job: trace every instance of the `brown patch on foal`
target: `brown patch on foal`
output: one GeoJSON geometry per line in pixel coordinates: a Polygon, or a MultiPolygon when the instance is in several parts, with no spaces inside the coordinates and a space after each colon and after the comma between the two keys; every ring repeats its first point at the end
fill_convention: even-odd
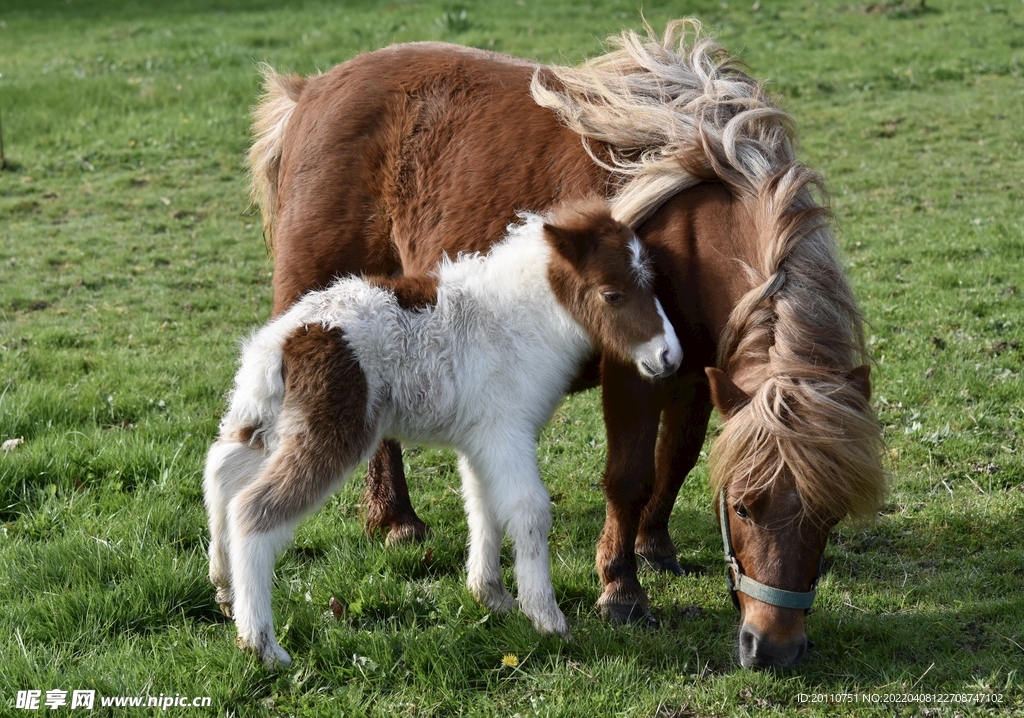
{"type": "Polygon", "coordinates": [[[375,436],[374,429],[366,420],[368,385],[354,353],[337,328],[326,330],[317,324],[299,328],[283,343],[285,392],[281,420],[281,443],[261,476],[245,490],[241,499],[241,531],[246,532],[269,531],[317,506],[335,482],[349,472],[367,452],[375,436]]]}
{"type": "Polygon", "coordinates": [[[438,280],[435,276],[421,275],[405,275],[393,277],[376,275],[364,278],[366,282],[371,285],[388,291],[395,296],[399,306],[406,311],[423,309],[436,304],[438,280]]]}
{"type": "Polygon", "coordinates": [[[223,439],[221,441],[247,444],[252,449],[260,450],[264,448],[262,440],[258,434],[259,426],[245,426],[238,429],[232,434],[223,439]]]}

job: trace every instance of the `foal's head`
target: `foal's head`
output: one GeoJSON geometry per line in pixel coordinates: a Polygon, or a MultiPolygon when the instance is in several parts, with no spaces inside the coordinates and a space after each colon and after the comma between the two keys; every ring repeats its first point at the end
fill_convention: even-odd
{"type": "Polygon", "coordinates": [[[612,218],[607,204],[599,198],[562,206],[550,215],[544,225],[546,239],[555,251],[549,269],[549,278],[556,297],[588,334],[596,350],[635,366],[641,375],[650,379],[667,377],[677,371],[682,359],[682,349],[675,333],[654,293],[653,267],[645,248],[630,228],[612,218]]]}

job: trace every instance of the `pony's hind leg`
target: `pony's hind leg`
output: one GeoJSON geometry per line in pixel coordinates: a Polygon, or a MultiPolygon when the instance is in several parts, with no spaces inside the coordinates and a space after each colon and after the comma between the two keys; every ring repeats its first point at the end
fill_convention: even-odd
{"type": "Polygon", "coordinates": [[[243,487],[255,480],[259,474],[264,455],[261,447],[253,447],[245,442],[222,437],[209,450],[204,471],[204,497],[208,515],[210,535],[209,556],[210,561],[209,579],[216,589],[216,599],[225,615],[230,617],[233,600],[228,549],[227,512],[230,501],[243,487]]]}
{"type": "Polygon", "coordinates": [[[417,515],[411,503],[403,465],[401,444],[393,440],[384,440],[367,463],[366,477],[361,502],[365,508],[364,523],[367,534],[372,536],[379,531],[384,532],[386,546],[410,542],[422,542],[430,534],[430,529],[417,515]]]}
{"type": "Polygon", "coordinates": [[[469,531],[467,570],[467,586],[476,599],[496,613],[504,614],[515,607],[515,600],[504,584],[500,566],[500,553],[503,535],[502,524],[493,513],[487,493],[487,488],[473,471],[471,464],[466,457],[460,456],[459,467],[462,480],[464,503],[469,531]]]}

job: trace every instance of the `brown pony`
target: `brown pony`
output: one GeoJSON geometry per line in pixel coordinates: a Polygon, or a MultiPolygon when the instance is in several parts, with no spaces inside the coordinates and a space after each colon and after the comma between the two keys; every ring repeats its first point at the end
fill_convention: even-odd
{"type": "MultiPolygon", "coordinates": [[[[792,121],[694,21],[674,21],[661,39],[629,32],[610,40],[616,49],[575,68],[548,67],[489,52],[435,43],[394,46],[362,55],[314,77],[282,76],[265,67],[266,94],[256,112],[256,140],[250,152],[254,199],[263,208],[265,233],[275,255],[274,313],[282,313],[303,294],[347,273],[387,274],[424,273],[446,254],[487,249],[519,210],[542,211],[556,202],[597,191],[610,199],[616,218],[635,227],[655,262],[657,292],[687,352],[681,367],[670,381],[652,385],[625,363],[607,355],[587,365],[579,385],[600,379],[608,441],[605,487],[608,517],[597,550],[597,569],[604,588],[597,606],[612,621],[650,621],[648,599],[637,578],[636,553],[663,570],[681,572],[667,524],[679,488],[699,457],[713,405],[727,419],[712,452],[712,484],[723,528],[733,596],[741,612],[739,659],[743,666],[788,666],[806,651],[804,614],[814,590],[829,529],[844,516],[869,517],[885,495],[878,426],[869,404],[870,384],[861,316],[837,256],[818,176],[794,159],[792,121]]],[[[390,530],[389,541],[422,536],[426,529],[409,502],[398,444],[386,441],[370,463],[365,498],[367,528],[390,530]]]]}

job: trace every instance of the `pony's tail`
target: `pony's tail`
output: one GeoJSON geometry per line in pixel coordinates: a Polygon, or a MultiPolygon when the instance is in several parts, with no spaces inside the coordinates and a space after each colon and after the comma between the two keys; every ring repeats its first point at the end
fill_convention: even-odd
{"type": "Polygon", "coordinates": [[[259,68],[263,76],[263,93],[255,109],[252,129],[254,140],[247,157],[250,171],[250,192],[253,202],[260,207],[263,220],[265,240],[269,251],[273,252],[273,236],[277,212],[278,178],[284,137],[289,120],[306,85],[306,79],[296,75],[279,75],[268,63],[260,63],[259,68]]]}

